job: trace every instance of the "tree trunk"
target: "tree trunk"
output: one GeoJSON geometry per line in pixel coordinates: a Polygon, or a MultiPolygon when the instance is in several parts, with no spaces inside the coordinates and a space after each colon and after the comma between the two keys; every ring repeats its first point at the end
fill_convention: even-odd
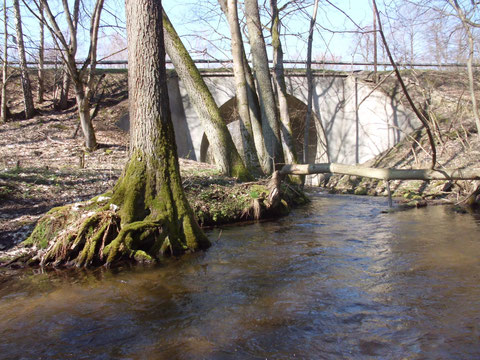
{"type": "MultiPolygon", "coordinates": [[[[474,41],[475,41],[471,26],[480,27],[479,23],[475,23],[468,19],[466,14],[460,5],[457,0],[448,0],[451,6],[453,7],[457,14],[467,35],[469,50],[469,55],[467,61],[467,71],[469,82],[469,87],[471,98],[473,111],[477,132],[478,137],[480,137],[480,117],[477,105],[477,102],[475,94],[475,86],[473,70],[473,62],[475,47],[474,41]]],[[[477,10],[477,3],[472,2],[474,10],[477,10]]]]}
{"type": "MultiPolygon", "coordinates": [[[[309,133],[313,107],[313,76],[311,67],[312,63],[312,58],[313,36],[316,20],[317,11],[318,7],[318,0],[315,0],[314,4],[313,13],[310,22],[309,34],[308,38],[307,49],[306,69],[307,83],[307,111],[305,121],[304,137],[303,158],[303,163],[307,164],[309,155],[309,133]]],[[[317,137],[321,136],[320,135],[317,130],[317,137]]],[[[323,129],[323,126],[320,127],[323,129]]],[[[326,138],[325,133],[324,136],[326,138]]]]}
{"type": "Polygon", "coordinates": [[[290,174],[303,175],[324,173],[357,176],[386,180],[480,180],[480,169],[474,169],[470,170],[466,169],[446,169],[442,170],[420,169],[390,169],[374,168],[352,165],[333,163],[320,163],[318,164],[307,164],[287,165],[282,168],[281,173],[282,175],[290,174]]]}
{"type": "Polygon", "coordinates": [[[97,145],[96,138],[90,115],[90,105],[89,100],[84,91],[83,86],[80,85],[76,86],[76,100],[78,108],[79,119],[82,130],[84,135],[85,141],[85,147],[89,150],[94,150],[97,145]]]}
{"type": "Polygon", "coordinates": [[[419,120],[421,121],[426,131],[431,149],[432,155],[432,160],[431,169],[434,169],[436,164],[436,148],[435,143],[428,121],[419,110],[418,110],[409,94],[409,93],[396,64],[394,60],[388,45],[383,29],[379,11],[376,4],[376,0],[372,0],[373,7],[377,17],[378,23],[378,30],[381,36],[384,47],[391,64],[393,66],[397,79],[401,86],[403,92],[409,104],[419,120]]]}
{"type": "Polygon", "coordinates": [[[200,119],[209,143],[212,148],[216,165],[220,167],[221,171],[225,174],[242,179],[249,179],[250,175],[241,158],[233,142],[232,138],[215,102],[212,96],[195,65],[165,13],[163,20],[165,43],[165,48],[173,64],[178,75],[183,82],[186,88],[190,99],[200,119]]]}
{"type": "MultiPolygon", "coordinates": [[[[45,14],[46,19],[45,23],[50,31],[55,43],[60,48],[65,70],[62,93],[59,104],[60,108],[67,107],[69,82],[70,80],[75,88],[78,111],[87,149],[92,150],[97,146],[90,116],[90,105],[89,100],[92,95],[93,76],[95,71],[96,57],[96,51],[101,12],[103,8],[103,0],[96,0],[94,8],[91,15],[89,32],[90,38],[89,51],[86,59],[80,68],[78,68],[75,59],[77,51],[77,31],[79,19],[81,0],[75,0],[71,11],[70,12],[68,0],[62,0],[64,19],[68,27],[69,39],[65,37],[57,21],[57,15],[53,14],[48,1],[44,0],[40,0],[36,5],[42,4],[45,14]]],[[[37,12],[30,8],[28,2],[23,2],[33,14],[37,12]]]]}
{"type": "Polygon", "coordinates": [[[477,129],[477,133],[480,138],[480,118],[475,94],[473,68],[474,43],[474,39],[470,29],[468,27],[467,36],[468,34],[469,52],[469,56],[467,62],[467,69],[469,81],[469,86],[471,97],[474,116],[477,129]]]}
{"type": "Polygon", "coordinates": [[[60,86],[60,93],[57,107],[61,110],[65,110],[68,109],[68,104],[69,94],[71,83],[70,76],[66,68],[65,64],[64,67],[62,71],[62,78],[60,86]]]}
{"type": "Polygon", "coordinates": [[[260,165],[257,155],[254,140],[249,107],[247,84],[243,57],[244,51],[243,42],[238,19],[238,7],[236,0],[228,0],[225,13],[230,27],[233,64],[233,68],[236,90],[236,98],[237,110],[239,115],[240,129],[243,146],[243,159],[245,160],[247,167],[257,173],[260,165]]]}
{"type": "Polygon", "coordinates": [[[25,247],[30,245],[33,253],[41,247],[40,242],[47,242],[48,248],[37,252],[30,262],[39,261],[42,266],[75,265],[81,267],[105,264],[110,265],[120,261],[157,262],[165,255],[179,255],[186,252],[206,248],[211,244],[196,222],[194,216],[183,191],[169,106],[163,41],[161,0],[126,0],[129,65],[128,73],[130,117],[132,124],[130,135],[130,160],[112,192],[93,199],[76,208],[70,205],[52,210],[39,221],[33,233],[24,243],[25,247]]]}
{"type": "MultiPolygon", "coordinates": [[[[163,40],[161,1],[149,0],[126,0],[129,65],[129,91],[130,117],[133,121],[130,144],[131,150],[131,158],[126,168],[125,175],[119,180],[112,198],[113,202],[118,201],[121,207],[122,223],[125,229],[127,223],[159,222],[158,232],[151,248],[158,250],[165,246],[174,255],[207,247],[210,243],[197,224],[183,191],[180,175],[174,135],[169,106],[163,40]]],[[[143,240],[138,236],[137,241],[143,240]]]]}
{"type": "Polygon", "coordinates": [[[6,89],[8,76],[7,72],[8,68],[8,18],[7,13],[6,0],[3,1],[4,17],[4,57],[2,67],[2,86],[1,93],[0,116],[0,122],[5,123],[7,119],[7,98],[6,89]]]}
{"type": "Polygon", "coordinates": [[[244,48],[242,54],[245,77],[246,77],[247,93],[248,97],[249,111],[253,135],[258,158],[262,169],[265,174],[268,174],[271,163],[265,145],[262,129],[260,105],[256,89],[255,80],[250,67],[246,55],[244,48]]]}
{"type": "Polygon", "coordinates": [[[245,0],[245,11],[255,74],[257,81],[262,119],[262,128],[265,144],[269,158],[269,165],[268,172],[271,173],[274,169],[273,164],[276,162],[283,163],[283,154],[280,131],[270,73],[265,43],[262,32],[262,26],[260,20],[258,5],[257,0],[245,0]]]}
{"type": "Polygon", "coordinates": [[[297,156],[295,147],[295,143],[292,131],[290,117],[288,109],[287,96],[283,62],[283,51],[280,38],[280,30],[281,24],[276,0],[271,0],[272,22],[271,32],[272,32],[273,61],[274,71],[274,82],[277,93],[278,104],[280,119],[282,145],[285,162],[289,164],[297,163],[297,156]]]}
{"type": "Polygon", "coordinates": [[[18,56],[19,56],[21,75],[21,80],[23,93],[25,117],[28,119],[34,116],[35,112],[32,93],[31,84],[28,73],[27,65],[26,61],[25,50],[23,39],[23,35],[19,2],[19,0],[13,0],[14,10],[15,14],[15,18],[17,41],[18,56]]]}
{"type": "Polygon", "coordinates": [[[39,103],[43,103],[44,99],[44,20],[45,22],[44,15],[43,5],[42,1],[39,5],[40,7],[40,11],[39,17],[40,15],[39,28],[40,34],[38,60],[38,84],[37,97],[39,103]]]}

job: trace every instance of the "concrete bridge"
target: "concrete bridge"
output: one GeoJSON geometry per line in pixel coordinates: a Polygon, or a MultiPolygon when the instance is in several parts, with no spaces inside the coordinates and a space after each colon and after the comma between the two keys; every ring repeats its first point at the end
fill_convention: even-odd
{"type": "MultiPolygon", "coordinates": [[[[325,73],[315,73],[314,78],[313,111],[316,122],[321,122],[327,134],[330,161],[349,164],[361,163],[366,161],[394,145],[407,134],[420,125],[413,113],[380,90],[375,90],[372,85],[352,75],[325,73]]],[[[189,100],[188,95],[179,78],[174,74],[169,77],[168,84],[172,117],[174,123],[179,156],[201,161],[208,160],[208,143],[199,119],[189,100]]],[[[202,73],[205,81],[221,111],[225,114],[231,113],[235,102],[235,90],[233,74],[227,71],[210,71],[202,73]]],[[[305,73],[297,72],[287,74],[287,91],[289,95],[289,103],[297,115],[293,114],[293,127],[299,139],[303,138],[303,124],[307,100],[307,83],[305,73]]],[[[317,145],[315,125],[310,128],[310,144],[311,162],[320,162],[321,152],[317,145]]]]}

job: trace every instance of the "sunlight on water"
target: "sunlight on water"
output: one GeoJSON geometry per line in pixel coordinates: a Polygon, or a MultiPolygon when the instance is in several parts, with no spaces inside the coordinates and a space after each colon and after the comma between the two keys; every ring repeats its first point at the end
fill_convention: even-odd
{"type": "Polygon", "coordinates": [[[237,359],[256,358],[261,359],[322,358],[463,359],[480,358],[480,220],[469,214],[457,214],[442,206],[385,214],[385,199],[361,197],[317,195],[309,206],[295,210],[291,216],[273,222],[224,228],[219,239],[219,229],[208,233],[214,244],[207,252],[190,255],[154,268],[136,268],[119,271],[63,271],[43,273],[39,270],[0,274],[0,359],[108,359],[112,358],[147,359],[237,359]]]}

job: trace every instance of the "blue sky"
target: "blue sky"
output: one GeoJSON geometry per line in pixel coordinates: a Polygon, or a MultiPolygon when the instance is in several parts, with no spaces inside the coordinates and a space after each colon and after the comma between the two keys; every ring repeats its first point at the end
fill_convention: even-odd
{"type": "MultiPolygon", "coordinates": [[[[192,51],[192,58],[206,58],[210,56],[223,59],[230,58],[230,48],[228,27],[223,17],[218,15],[220,10],[217,0],[193,0],[180,2],[176,0],[163,0],[163,5],[177,31],[181,36],[187,48],[195,49],[199,52],[192,51]]],[[[319,59],[351,61],[354,47],[354,41],[351,34],[343,31],[356,29],[355,25],[340,11],[320,0],[320,6],[317,17],[317,22],[320,26],[314,35],[314,46],[313,57],[319,59]]],[[[304,15],[293,15],[285,17],[284,22],[286,35],[282,38],[286,59],[297,60],[305,60],[306,52],[306,41],[313,0],[303,2],[306,6],[304,15]]],[[[371,0],[332,0],[331,2],[350,16],[359,26],[371,25],[372,17],[371,0]]],[[[105,56],[115,49],[125,46],[124,33],[121,29],[103,28],[101,34],[102,38],[99,48],[99,57],[105,56]]],[[[124,26],[124,0],[105,0],[105,5],[102,17],[105,23],[124,26]]],[[[34,40],[38,35],[38,21],[24,9],[23,14],[26,24],[24,31],[27,36],[34,40]]],[[[78,57],[82,58],[85,54],[88,47],[84,45],[79,49],[78,57]]],[[[82,29],[80,35],[87,39],[88,35],[87,29],[82,29]]],[[[279,7],[286,1],[279,0],[279,7]]],[[[268,30],[264,33],[268,36],[268,30]]]]}
{"type": "MultiPolygon", "coordinates": [[[[184,36],[184,41],[196,47],[202,48],[218,58],[225,58],[228,54],[229,45],[228,40],[222,38],[218,33],[223,34],[228,38],[228,28],[224,21],[218,21],[215,11],[218,6],[216,1],[201,1],[199,5],[193,5],[194,1],[181,3],[174,0],[164,0],[163,4],[178,33],[184,36]],[[209,17],[208,21],[202,21],[201,17],[209,17]],[[220,47],[226,51],[222,52],[214,47],[220,47]],[[213,25],[216,31],[211,30],[213,25]]],[[[345,61],[351,60],[353,46],[351,34],[341,32],[347,30],[354,30],[355,26],[343,13],[331,6],[323,4],[319,9],[316,22],[326,29],[318,30],[314,35],[314,57],[339,58],[345,61]]],[[[283,37],[283,45],[288,59],[304,59],[306,55],[306,39],[309,23],[307,16],[290,16],[285,19],[286,32],[290,35],[283,37]]],[[[372,22],[371,0],[344,0],[342,1],[332,1],[335,5],[349,15],[358,25],[363,26],[372,22]]],[[[312,11],[313,5],[304,10],[309,16],[312,11]]],[[[304,4],[313,4],[313,1],[305,1],[304,4]]],[[[283,2],[279,0],[279,7],[283,2]]]]}

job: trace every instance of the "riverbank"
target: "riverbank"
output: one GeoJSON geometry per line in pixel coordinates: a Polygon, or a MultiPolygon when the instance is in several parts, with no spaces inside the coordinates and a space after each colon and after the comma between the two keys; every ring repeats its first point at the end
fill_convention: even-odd
{"type": "MultiPolygon", "coordinates": [[[[16,118],[0,127],[0,239],[0,251],[8,250],[27,238],[42,215],[54,207],[86,201],[111,189],[120,175],[128,158],[128,135],[115,125],[121,114],[128,110],[127,100],[120,97],[101,110],[94,122],[99,148],[92,152],[84,152],[82,135],[74,136],[77,120],[74,108],[64,111],[55,111],[50,100],[41,105],[39,114],[32,119],[27,120],[16,118]]],[[[266,201],[269,194],[268,179],[262,179],[256,182],[238,183],[235,179],[222,176],[215,166],[186,159],[179,159],[184,186],[187,196],[201,226],[208,227],[229,223],[242,222],[279,216],[288,213],[290,207],[308,201],[294,185],[283,185],[283,201],[274,209],[267,209],[266,201]]],[[[20,104],[15,103],[18,109],[20,104]]]]}

